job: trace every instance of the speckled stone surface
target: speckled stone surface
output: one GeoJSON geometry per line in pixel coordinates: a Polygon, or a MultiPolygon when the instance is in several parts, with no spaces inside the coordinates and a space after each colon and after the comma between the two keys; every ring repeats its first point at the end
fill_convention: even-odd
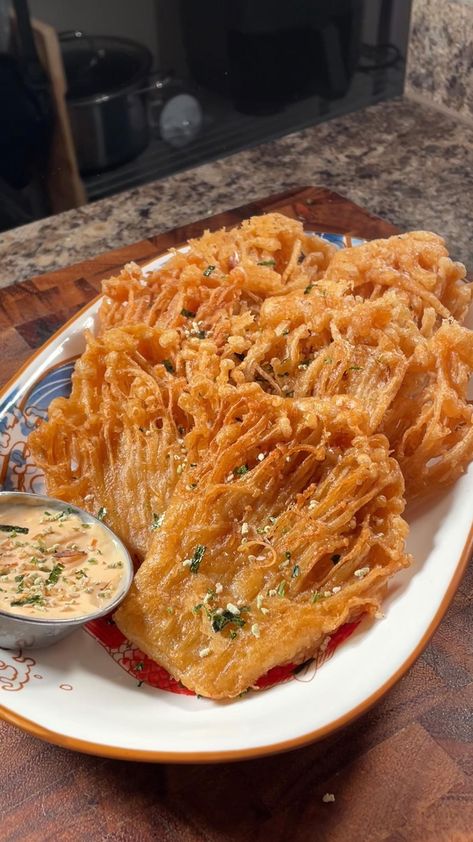
{"type": "Polygon", "coordinates": [[[406,92],[425,99],[453,112],[473,124],[473,3],[462,0],[414,0],[412,11],[407,71],[406,92]]]}
{"type": "Polygon", "coordinates": [[[473,269],[473,249],[469,221],[473,214],[473,132],[459,122],[421,104],[403,99],[380,104],[214,162],[68,212],[12,230],[0,236],[0,286],[4,286],[78,261],[191,221],[297,185],[318,185],[332,188],[406,230],[424,228],[434,230],[446,237],[452,254],[473,269]]]}

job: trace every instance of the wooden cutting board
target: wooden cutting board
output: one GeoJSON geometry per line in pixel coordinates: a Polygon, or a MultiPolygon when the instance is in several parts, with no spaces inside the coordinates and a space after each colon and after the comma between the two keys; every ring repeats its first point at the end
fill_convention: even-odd
{"type": "MultiPolygon", "coordinates": [[[[471,567],[447,614],[424,654],[387,696],[357,722],[317,744],[284,755],[231,764],[180,767],[116,761],[76,754],[42,742],[0,721],[2,760],[0,768],[0,836],[2,841],[123,842],[130,840],[181,840],[185,842],[287,842],[470,842],[473,838],[473,620],[471,609],[473,578],[471,567]],[[323,802],[324,793],[334,793],[335,801],[323,802]]],[[[236,224],[249,215],[274,210],[302,219],[306,228],[370,238],[395,234],[396,228],[326,189],[306,187],[274,196],[105,254],[0,291],[0,385],[69,317],[96,295],[102,278],[115,272],[127,261],[145,262],[207,229],[236,224]]]]}
{"type": "Polygon", "coordinates": [[[254,202],[141,241],[132,245],[106,252],[88,260],[0,289],[0,386],[14,374],[17,368],[67,320],[92,299],[100,289],[102,279],[115,273],[128,261],[148,262],[170,248],[182,245],[190,238],[200,236],[205,229],[215,230],[223,226],[235,226],[249,216],[270,211],[276,211],[302,220],[307,230],[349,234],[369,239],[389,235],[398,231],[392,225],[374,216],[350,201],[324,188],[307,187],[295,189],[254,202]]]}

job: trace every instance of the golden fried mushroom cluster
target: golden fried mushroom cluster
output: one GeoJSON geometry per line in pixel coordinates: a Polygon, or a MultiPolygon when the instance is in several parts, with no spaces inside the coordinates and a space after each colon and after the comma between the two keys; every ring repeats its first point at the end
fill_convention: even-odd
{"type": "Polygon", "coordinates": [[[76,365],[71,396],[51,403],[48,420],[29,437],[32,453],[45,474],[49,493],[90,510],[107,509],[107,521],[142,563],[131,592],[116,615],[117,624],[132,641],[197,693],[216,698],[235,697],[273,666],[307,660],[343,623],[378,610],[388,578],[410,561],[403,548],[408,527],[402,517],[405,500],[450,483],[462,473],[473,456],[473,418],[466,392],[473,368],[473,334],[463,324],[472,295],[462,266],[449,258],[441,237],[427,232],[416,232],[337,251],[323,239],[305,234],[300,223],[277,213],[247,220],[234,230],[206,233],[150,274],[132,264],[105,284],[98,337],[88,336],[86,350],[76,365]]]}
{"type": "Polygon", "coordinates": [[[270,669],[282,663],[303,661],[313,655],[326,636],[356,615],[376,612],[386,580],[409,562],[403,547],[408,528],[401,515],[404,506],[402,474],[396,461],[389,456],[385,437],[366,435],[366,417],[356,402],[339,396],[334,399],[281,399],[264,394],[252,384],[237,390],[224,390],[217,416],[203,425],[198,435],[199,453],[189,453],[196,461],[180,479],[131,592],[115,618],[122,631],[142,649],[199,694],[216,698],[236,697],[270,669]]]}

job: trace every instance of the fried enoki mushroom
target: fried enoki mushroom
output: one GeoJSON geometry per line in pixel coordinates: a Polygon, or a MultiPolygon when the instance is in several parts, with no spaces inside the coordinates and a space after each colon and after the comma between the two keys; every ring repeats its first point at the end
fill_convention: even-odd
{"type": "Polygon", "coordinates": [[[371,433],[377,430],[401,385],[410,359],[422,337],[407,307],[394,292],[373,301],[360,301],[349,295],[338,296],[328,292],[325,285],[321,282],[313,285],[310,294],[291,293],[286,296],[270,298],[263,304],[258,322],[259,330],[247,352],[229,373],[230,380],[238,383],[242,376],[247,383],[256,380],[266,391],[286,397],[324,397],[343,394],[359,398],[368,412],[371,433]]]}
{"type": "MultiPolygon", "coordinates": [[[[425,331],[416,324],[409,308],[397,290],[391,289],[379,298],[364,301],[350,295],[336,296],[332,285],[323,280],[312,285],[310,294],[295,293],[267,299],[262,306],[256,333],[248,350],[228,371],[231,383],[258,381],[267,392],[287,397],[325,397],[339,393],[359,398],[368,413],[371,432],[384,432],[404,474],[408,497],[413,497],[454,481],[466,468],[473,457],[473,409],[468,402],[467,389],[473,370],[473,333],[450,318],[442,321],[438,329],[425,331]]],[[[435,312],[429,308],[424,311],[424,326],[435,322],[435,312]]]]}
{"type": "Polygon", "coordinates": [[[465,283],[466,270],[463,264],[450,260],[443,238],[431,232],[416,231],[385,239],[375,240],[359,246],[339,250],[332,259],[323,280],[337,281],[350,284],[352,291],[366,299],[378,297],[393,287],[399,291],[421,325],[425,308],[432,308],[440,319],[453,315],[459,322],[464,319],[472,299],[473,290],[470,284],[465,283]]]}
{"type": "Polygon", "coordinates": [[[313,399],[291,400],[268,396],[255,384],[226,392],[214,421],[196,428],[185,440],[191,454],[193,435],[199,442],[200,457],[178,485],[130,593],[114,617],[119,627],[134,643],[197,693],[214,698],[234,698],[274,665],[302,661],[315,654],[327,634],[353,618],[376,612],[388,577],[410,562],[403,549],[408,527],[401,516],[404,504],[402,475],[395,460],[389,457],[386,438],[365,435],[366,417],[357,401],[341,397],[319,402],[313,399]]]}
{"type": "Polygon", "coordinates": [[[473,457],[473,407],[468,400],[468,387],[473,370],[473,333],[451,319],[444,321],[432,338],[418,345],[410,361],[399,392],[384,417],[380,428],[395,445],[395,455],[401,465],[409,498],[434,491],[455,481],[466,469],[473,457]]]}
{"type": "Polygon", "coordinates": [[[193,336],[213,330],[214,336],[227,333],[226,326],[229,316],[248,313],[251,317],[258,313],[260,304],[268,295],[281,294],[293,288],[303,287],[320,276],[327,267],[335,250],[333,245],[320,238],[305,234],[300,222],[276,213],[251,218],[235,229],[204,233],[200,239],[190,240],[186,251],[176,251],[159,269],[145,273],[135,264],[128,264],[118,276],[104,281],[103,288],[105,297],[100,312],[100,320],[103,330],[116,325],[138,323],[185,329],[193,336]]]}
{"type": "Polygon", "coordinates": [[[145,555],[151,533],[168,503],[186,459],[183,437],[193,422],[177,404],[186,381],[176,376],[165,350],[159,343],[160,331],[136,326],[126,330],[114,329],[95,340],[89,335],[86,350],[76,364],[70,398],[55,398],[48,410],[49,420],[30,435],[29,444],[35,462],[44,472],[49,495],[80,506],[95,515],[101,507],[107,511],[106,521],[140,560],[145,555]]]}
{"type": "Polygon", "coordinates": [[[389,577],[406,564],[403,473],[409,498],[456,479],[473,457],[473,413],[466,395],[473,364],[473,334],[461,325],[471,297],[462,266],[451,261],[440,237],[422,231],[337,252],[323,240],[305,235],[300,223],[273,213],[249,220],[236,229],[205,234],[149,275],[132,265],[104,284],[105,299],[101,309],[101,336],[87,338],[87,348],[76,366],[71,397],[52,402],[48,420],[28,439],[35,460],[45,473],[49,493],[92,511],[107,510],[106,520],[141,561],[146,556],[131,593],[117,615],[118,624],[130,639],[196,692],[216,698],[234,697],[273,666],[310,658],[336,628],[364,613],[375,613],[389,577]]]}

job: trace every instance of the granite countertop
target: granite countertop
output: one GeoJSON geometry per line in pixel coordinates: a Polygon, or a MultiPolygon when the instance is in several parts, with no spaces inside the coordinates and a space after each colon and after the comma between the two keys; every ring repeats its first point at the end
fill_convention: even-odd
{"type": "Polygon", "coordinates": [[[186,223],[297,185],[317,185],[331,188],[405,229],[431,229],[445,236],[452,255],[473,270],[473,246],[467,220],[473,215],[473,130],[461,122],[422,104],[403,98],[382,103],[241,152],[77,209],[0,234],[0,286],[5,286],[136,241],[186,223]]]}

